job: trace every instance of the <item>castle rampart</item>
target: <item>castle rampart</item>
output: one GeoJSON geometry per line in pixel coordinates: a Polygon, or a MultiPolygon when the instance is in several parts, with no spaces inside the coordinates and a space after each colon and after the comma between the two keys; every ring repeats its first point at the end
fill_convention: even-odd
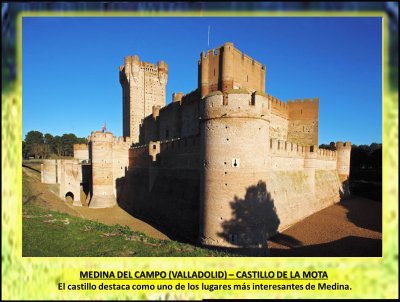
{"type": "MultiPolygon", "coordinates": [[[[172,103],[165,105],[165,87],[168,76],[168,65],[162,61],[156,65],[140,61],[138,56],[128,56],[120,70],[120,81],[123,88],[123,129],[124,137],[116,138],[109,132],[94,131],[89,138],[88,150],[91,173],[83,173],[90,176],[90,207],[113,207],[116,202],[127,211],[137,216],[152,220],[158,225],[188,240],[197,240],[206,245],[243,248],[266,252],[266,244],[269,237],[323,208],[337,202],[349,193],[348,184],[351,144],[338,142],[335,151],[318,149],[318,121],[319,99],[289,100],[287,104],[265,92],[265,66],[237,50],[232,43],[225,43],[222,47],[202,53],[198,65],[198,88],[187,94],[180,92],[172,94],[172,103]]],[[[51,163],[43,163],[42,181],[55,182],[62,177],[62,195],[67,190],[75,195],[79,186],[79,172],[75,168],[79,163],[66,163],[62,173],[51,163]]],[[[82,145],[74,147],[78,159],[84,159],[87,146],[82,145]]]]}

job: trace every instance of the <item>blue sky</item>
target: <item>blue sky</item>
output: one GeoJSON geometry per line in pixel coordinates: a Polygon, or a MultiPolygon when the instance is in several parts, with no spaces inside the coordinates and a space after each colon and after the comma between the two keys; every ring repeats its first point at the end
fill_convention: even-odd
{"type": "Polygon", "coordinates": [[[319,97],[319,144],[334,141],[350,141],[354,144],[369,144],[373,142],[382,142],[382,31],[380,18],[346,17],[295,17],[257,17],[247,18],[225,17],[221,18],[197,17],[164,18],[160,17],[24,17],[22,33],[23,77],[23,139],[30,129],[57,135],[73,133],[80,137],[87,137],[91,131],[100,130],[105,120],[108,130],[118,136],[122,135],[122,90],[119,83],[118,69],[127,55],[138,55],[141,60],[154,63],[163,59],[169,66],[169,78],[167,86],[167,103],[171,103],[171,96],[174,91],[187,93],[197,88],[197,64],[201,51],[218,47],[228,41],[234,43],[235,47],[267,66],[266,92],[286,102],[289,99],[319,97]],[[210,26],[210,45],[208,46],[208,26],[210,26]]]}

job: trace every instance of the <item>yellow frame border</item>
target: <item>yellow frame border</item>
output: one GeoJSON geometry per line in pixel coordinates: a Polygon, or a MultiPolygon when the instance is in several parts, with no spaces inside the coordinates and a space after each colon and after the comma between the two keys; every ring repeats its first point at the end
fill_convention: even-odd
{"type": "Polygon", "coordinates": [[[398,211],[397,188],[398,171],[394,171],[392,167],[398,167],[398,135],[397,131],[398,117],[398,93],[390,94],[388,88],[388,65],[389,53],[388,16],[382,12],[273,12],[251,11],[229,12],[209,11],[171,12],[22,12],[17,17],[17,79],[14,91],[8,95],[2,95],[2,145],[3,149],[2,162],[3,205],[2,218],[3,289],[2,299],[99,299],[115,298],[122,299],[145,299],[172,298],[176,299],[229,298],[317,298],[371,298],[398,298],[398,211]],[[300,257],[286,258],[201,258],[154,258],[150,257],[122,258],[59,257],[54,259],[29,257],[22,257],[22,161],[21,156],[22,120],[22,17],[382,17],[382,53],[383,159],[383,257],[367,258],[349,257],[325,258],[321,257],[305,258],[300,257]],[[244,270],[326,270],[332,282],[351,284],[352,291],[288,292],[284,291],[264,292],[230,291],[200,292],[178,292],[172,295],[164,292],[76,292],[58,291],[56,283],[65,281],[78,282],[80,269],[86,270],[205,270],[209,269],[244,270]]]}

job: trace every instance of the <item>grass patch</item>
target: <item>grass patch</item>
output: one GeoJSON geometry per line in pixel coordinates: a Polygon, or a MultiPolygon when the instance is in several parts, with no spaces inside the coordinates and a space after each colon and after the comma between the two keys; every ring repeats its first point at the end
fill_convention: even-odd
{"type": "Polygon", "coordinates": [[[32,190],[31,187],[30,183],[27,178],[29,176],[24,175],[22,178],[22,201],[23,205],[30,203],[37,200],[39,196],[40,195],[34,195],[32,190]]]}
{"type": "Polygon", "coordinates": [[[111,226],[69,215],[45,209],[33,203],[28,203],[23,206],[22,227],[23,238],[22,243],[22,252],[23,256],[32,257],[97,257],[166,256],[175,256],[179,257],[192,256],[206,257],[209,256],[233,256],[228,253],[206,249],[190,245],[168,240],[160,240],[149,237],[142,233],[132,231],[126,226],[117,225],[111,226]]]}

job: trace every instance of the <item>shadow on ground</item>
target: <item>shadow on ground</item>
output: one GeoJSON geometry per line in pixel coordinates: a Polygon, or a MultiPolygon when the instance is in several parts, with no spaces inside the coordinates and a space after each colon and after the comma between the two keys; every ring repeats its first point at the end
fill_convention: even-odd
{"type": "Polygon", "coordinates": [[[30,166],[25,164],[22,164],[22,167],[24,167],[36,172],[41,173],[41,171],[30,166]]]}
{"type": "Polygon", "coordinates": [[[360,198],[352,199],[344,200],[338,204],[343,207],[347,210],[347,219],[354,224],[359,227],[365,229],[378,232],[382,232],[382,203],[375,201],[360,198]]]}
{"type": "Polygon", "coordinates": [[[378,239],[374,239],[352,236],[348,236],[337,240],[326,243],[304,246],[297,247],[289,249],[282,249],[270,248],[270,256],[281,257],[281,256],[288,257],[364,257],[378,257],[382,256],[382,240],[378,239]]]}

